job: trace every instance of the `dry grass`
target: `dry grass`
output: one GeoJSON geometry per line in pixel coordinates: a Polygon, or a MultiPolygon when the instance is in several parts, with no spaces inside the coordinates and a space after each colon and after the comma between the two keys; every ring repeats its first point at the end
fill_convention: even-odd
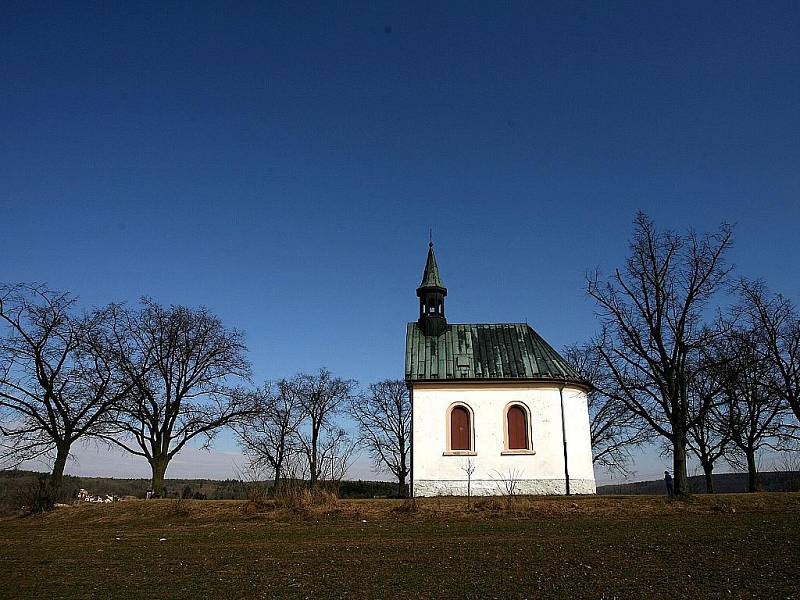
{"type": "Polygon", "coordinates": [[[190,515],[192,511],[193,505],[191,500],[182,497],[178,497],[169,501],[170,503],[170,511],[172,515],[179,517],[186,517],[190,515]]]}
{"type": "Polygon", "coordinates": [[[187,501],[188,510],[176,511],[172,500],[141,501],[62,508],[46,515],[0,520],[0,598],[180,598],[191,597],[286,598],[362,597],[367,598],[501,598],[552,597],[633,598],[800,597],[796,571],[800,558],[800,494],[771,494],[700,496],[685,504],[656,497],[518,497],[509,511],[503,499],[477,498],[469,509],[464,498],[438,498],[410,500],[342,500],[312,496],[302,507],[277,501],[187,501]]]}
{"type": "Polygon", "coordinates": [[[184,499],[135,500],[117,503],[93,505],[89,504],[60,508],[38,519],[48,523],[63,521],[88,524],[139,523],[160,522],[171,517],[194,522],[229,522],[243,519],[272,520],[305,520],[334,516],[346,519],[368,518],[374,520],[394,519],[399,515],[408,515],[418,519],[440,519],[481,520],[487,518],[533,519],[574,517],[607,518],[648,518],[675,515],[707,515],[723,513],[769,513],[800,512],[800,494],[784,493],[698,495],[685,502],[654,496],[583,496],[567,497],[523,496],[515,497],[510,510],[504,498],[494,497],[474,497],[469,508],[465,498],[450,497],[367,500],[339,499],[331,492],[323,490],[312,492],[305,487],[273,499],[258,500],[227,500],[203,501],[184,499]]]}

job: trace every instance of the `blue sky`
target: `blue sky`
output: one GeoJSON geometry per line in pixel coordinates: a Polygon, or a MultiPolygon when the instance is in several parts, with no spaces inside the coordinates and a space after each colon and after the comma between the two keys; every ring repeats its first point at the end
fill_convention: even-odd
{"type": "Polygon", "coordinates": [[[415,288],[422,273],[429,226],[433,231],[452,321],[528,321],[556,347],[587,338],[597,329],[592,305],[584,293],[584,274],[598,265],[607,270],[623,262],[635,210],[643,209],[662,226],[707,230],[726,220],[737,225],[732,259],[739,274],[761,277],[796,301],[800,296],[796,234],[800,208],[800,5],[796,3],[441,3],[373,3],[343,8],[337,3],[125,4],[7,3],[0,6],[0,281],[35,280],[77,293],[86,306],[150,295],[163,302],[207,306],[247,333],[256,378],[277,377],[322,366],[364,382],[402,376],[404,323],[416,317],[415,288]]]}

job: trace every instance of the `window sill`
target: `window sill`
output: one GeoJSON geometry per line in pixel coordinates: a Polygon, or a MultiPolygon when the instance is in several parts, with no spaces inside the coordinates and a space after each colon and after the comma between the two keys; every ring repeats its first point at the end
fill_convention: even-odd
{"type": "Polygon", "coordinates": [[[501,452],[501,455],[535,455],[537,451],[529,449],[516,449],[514,450],[505,450],[501,452]]]}
{"type": "Polygon", "coordinates": [[[474,451],[470,450],[452,450],[443,452],[443,456],[475,456],[478,454],[474,451]]]}

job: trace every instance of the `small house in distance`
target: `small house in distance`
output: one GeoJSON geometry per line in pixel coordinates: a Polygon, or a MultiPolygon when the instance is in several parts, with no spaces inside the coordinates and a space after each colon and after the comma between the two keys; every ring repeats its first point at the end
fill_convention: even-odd
{"type": "Polygon", "coordinates": [[[448,324],[444,301],[448,290],[444,287],[431,243],[422,280],[416,291],[419,301],[419,319],[407,324],[405,378],[411,396],[412,418],[412,453],[411,494],[415,496],[467,495],[468,482],[473,495],[506,494],[511,484],[516,494],[595,494],[587,401],[588,386],[562,357],[527,324],[448,324]]]}

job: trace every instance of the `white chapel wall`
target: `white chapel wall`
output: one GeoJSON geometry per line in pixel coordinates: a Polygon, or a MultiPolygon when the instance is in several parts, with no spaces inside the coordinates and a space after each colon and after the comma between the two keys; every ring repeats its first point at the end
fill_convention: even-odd
{"type": "MultiPolygon", "coordinates": [[[[445,495],[464,495],[467,491],[467,476],[462,468],[470,458],[475,466],[471,487],[473,495],[495,495],[505,488],[502,479],[507,479],[512,472],[519,481],[516,494],[562,494],[566,492],[560,398],[558,388],[550,384],[522,383],[504,384],[495,383],[459,384],[416,383],[413,390],[413,493],[418,496],[445,495]],[[505,409],[511,403],[521,403],[529,409],[533,454],[505,454],[504,422],[505,409]],[[463,403],[471,410],[473,417],[474,455],[447,455],[448,408],[455,403],[463,403]]],[[[595,493],[595,485],[591,457],[588,412],[585,392],[575,388],[565,388],[563,392],[568,446],[568,458],[571,493],[595,493]]]]}

